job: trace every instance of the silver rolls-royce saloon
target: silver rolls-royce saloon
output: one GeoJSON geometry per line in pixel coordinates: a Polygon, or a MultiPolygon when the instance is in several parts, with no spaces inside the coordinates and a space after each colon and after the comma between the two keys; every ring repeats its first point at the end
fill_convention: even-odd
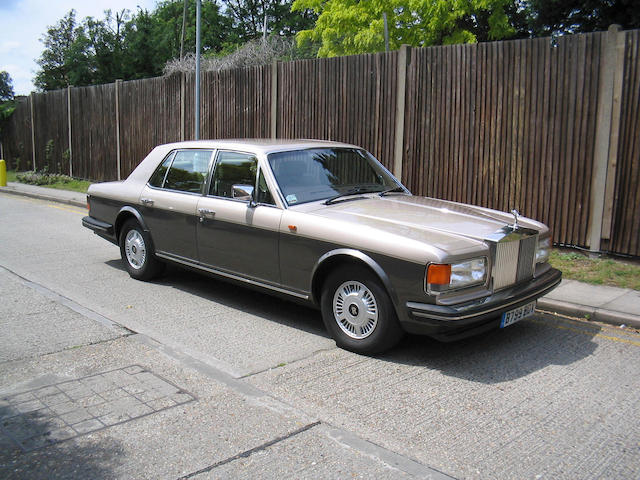
{"type": "Polygon", "coordinates": [[[88,191],[89,214],[81,223],[119,247],[124,265],[132,277],[144,281],[160,275],[167,261],[318,307],[327,329],[340,347],[362,353],[379,353],[395,345],[405,332],[429,335],[443,341],[462,338],[494,328],[505,327],[533,313],[537,299],[558,285],[562,273],[548,265],[551,242],[549,229],[541,223],[509,213],[431,198],[414,196],[366,150],[350,144],[308,140],[207,140],[158,145],[124,181],[93,184],[88,191]]]}

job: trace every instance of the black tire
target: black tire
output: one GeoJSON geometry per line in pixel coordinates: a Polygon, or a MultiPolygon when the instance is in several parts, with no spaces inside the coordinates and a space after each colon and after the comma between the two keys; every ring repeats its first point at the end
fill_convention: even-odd
{"type": "Polygon", "coordinates": [[[137,221],[129,218],[124,224],[120,232],[119,242],[121,255],[122,260],[126,269],[131,277],[138,280],[150,280],[160,275],[164,271],[165,264],[161,262],[155,257],[153,245],[150,235],[141,227],[137,221]],[[127,248],[130,249],[128,257],[127,248]]]}
{"type": "Polygon", "coordinates": [[[356,265],[342,266],[330,273],[323,285],[321,299],[321,308],[323,320],[327,329],[339,347],[361,354],[373,354],[380,353],[396,345],[403,336],[403,331],[398,321],[396,312],[388,293],[376,275],[366,268],[356,265]],[[334,312],[334,304],[338,311],[343,313],[339,320],[334,312]],[[344,294],[351,289],[353,300],[349,300],[350,296],[344,294]],[[358,300],[358,295],[362,295],[365,300],[358,300]],[[373,310],[378,313],[374,320],[373,310]]]}

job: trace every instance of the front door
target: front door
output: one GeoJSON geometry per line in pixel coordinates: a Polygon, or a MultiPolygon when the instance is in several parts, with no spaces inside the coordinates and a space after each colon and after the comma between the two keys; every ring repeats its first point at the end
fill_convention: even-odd
{"type": "Polygon", "coordinates": [[[274,284],[280,284],[278,249],[279,229],[282,210],[276,206],[265,181],[258,168],[258,161],[255,155],[241,152],[219,151],[211,181],[208,194],[200,199],[197,206],[199,218],[197,228],[198,254],[200,262],[208,267],[225,272],[274,284]],[[257,174],[261,179],[256,182],[257,174]]]}

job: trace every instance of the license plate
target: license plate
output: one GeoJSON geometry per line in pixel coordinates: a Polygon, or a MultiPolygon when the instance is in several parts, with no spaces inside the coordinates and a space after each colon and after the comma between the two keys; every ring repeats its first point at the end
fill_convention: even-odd
{"type": "Polygon", "coordinates": [[[535,301],[530,303],[513,310],[503,313],[501,317],[501,321],[500,328],[504,328],[525,318],[533,314],[535,310],[536,303],[535,301]]]}

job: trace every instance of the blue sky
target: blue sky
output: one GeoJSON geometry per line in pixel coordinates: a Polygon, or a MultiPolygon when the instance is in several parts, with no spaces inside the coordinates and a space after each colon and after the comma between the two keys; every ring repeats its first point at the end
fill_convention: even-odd
{"type": "Polygon", "coordinates": [[[43,45],[39,40],[45,33],[49,25],[55,25],[70,9],[75,9],[77,13],[76,18],[80,20],[87,16],[102,18],[104,10],[120,11],[124,8],[134,11],[139,7],[152,10],[157,0],[0,0],[0,71],[7,71],[12,78],[15,93],[19,95],[28,95],[34,88],[32,81],[38,67],[35,61],[41,55],[43,45]]]}

